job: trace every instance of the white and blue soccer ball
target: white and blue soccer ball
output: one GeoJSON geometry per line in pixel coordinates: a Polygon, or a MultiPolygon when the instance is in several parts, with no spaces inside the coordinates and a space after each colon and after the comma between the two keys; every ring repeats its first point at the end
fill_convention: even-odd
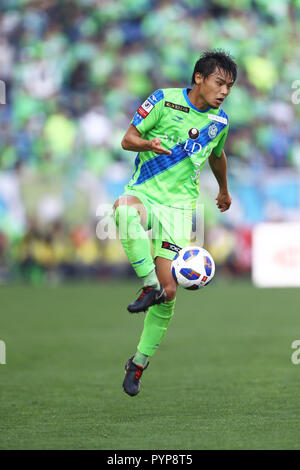
{"type": "Polygon", "coordinates": [[[190,246],[182,249],[176,254],[172,262],[171,268],[173,277],[180,287],[190,290],[196,290],[205,286],[211,281],[215,273],[215,264],[213,258],[209,252],[201,247],[195,246],[190,246]]]}

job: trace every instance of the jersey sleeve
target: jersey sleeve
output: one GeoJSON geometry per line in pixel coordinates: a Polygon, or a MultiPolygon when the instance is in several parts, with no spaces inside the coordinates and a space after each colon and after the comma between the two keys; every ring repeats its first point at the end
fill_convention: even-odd
{"type": "Polygon", "coordinates": [[[220,157],[226,140],[228,133],[229,127],[228,124],[223,132],[222,136],[221,136],[217,145],[213,150],[213,153],[218,157],[220,157]]]}
{"type": "Polygon", "coordinates": [[[162,114],[164,103],[164,93],[161,89],[156,91],[145,100],[141,105],[135,114],[131,122],[138,130],[142,134],[144,134],[156,125],[160,118],[162,114]]]}

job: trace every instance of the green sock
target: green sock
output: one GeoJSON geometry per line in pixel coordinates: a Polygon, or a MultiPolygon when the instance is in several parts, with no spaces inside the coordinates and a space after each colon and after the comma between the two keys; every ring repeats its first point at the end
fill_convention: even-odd
{"type": "Polygon", "coordinates": [[[140,217],[136,208],[131,206],[121,205],[116,208],[115,217],[116,224],[119,230],[120,240],[123,246],[125,252],[138,277],[143,277],[147,276],[155,270],[155,265],[151,253],[151,248],[150,241],[140,221],[140,217]]]}
{"type": "Polygon", "coordinates": [[[150,272],[147,276],[143,277],[143,286],[152,286],[156,289],[159,290],[160,288],[160,284],[156,274],[155,268],[154,270],[150,272]]]}
{"type": "Polygon", "coordinates": [[[138,346],[138,351],[146,356],[152,356],[158,347],[165,334],[170,321],[174,313],[175,301],[176,299],[171,300],[173,301],[163,303],[150,307],[147,313],[145,318],[143,331],[138,346]]]}
{"type": "Polygon", "coordinates": [[[148,356],[143,354],[137,350],[137,351],[133,359],[133,363],[142,367],[145,368],[145,367],[149,361],[148,360],[148,356]]]}

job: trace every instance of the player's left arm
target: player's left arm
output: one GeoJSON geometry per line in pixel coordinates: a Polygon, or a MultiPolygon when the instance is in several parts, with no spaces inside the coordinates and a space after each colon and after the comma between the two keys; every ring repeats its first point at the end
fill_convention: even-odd
{"type": "Polygon", "coordinates": [[[227,211],[230,207],[232,199],[228,190],[227,179],[227,161],[226,154],[222,148],[221,156],[216,156],[213,151],[209,158],[209,164],[214,175],[219,185],[219,191],[218,195],[216,199],[216,204],[221,212],[227,211]]]}

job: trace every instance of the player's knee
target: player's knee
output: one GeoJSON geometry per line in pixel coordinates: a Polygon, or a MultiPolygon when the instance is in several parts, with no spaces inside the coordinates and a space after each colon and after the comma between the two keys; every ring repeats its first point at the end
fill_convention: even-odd
{"type": "Polygon", "coordinates": [[[120,198],[118,198],[115,202],[113,206],[113,212],[115,215],[115,212],[120,203],[120,198]]]}
{"type": "Polygon", "coordinates": [[[163,286],[166,293],[166,300],[167,302],[172,300],[175,299],[176,295],[176,293],[177,287],[172,284],[167,284],[163,286]]]}
{"type": "Polygon", "coordinates": [[[117,226],[119,227],[120,223],[120,221],[123,221],[123,226],[125,223],[125,225],[134,218],[139,218],[138,212],[136,208],[133,206],[120,204],[116,204],[116,208],[114,204],[114,215],[117,226]]]}

